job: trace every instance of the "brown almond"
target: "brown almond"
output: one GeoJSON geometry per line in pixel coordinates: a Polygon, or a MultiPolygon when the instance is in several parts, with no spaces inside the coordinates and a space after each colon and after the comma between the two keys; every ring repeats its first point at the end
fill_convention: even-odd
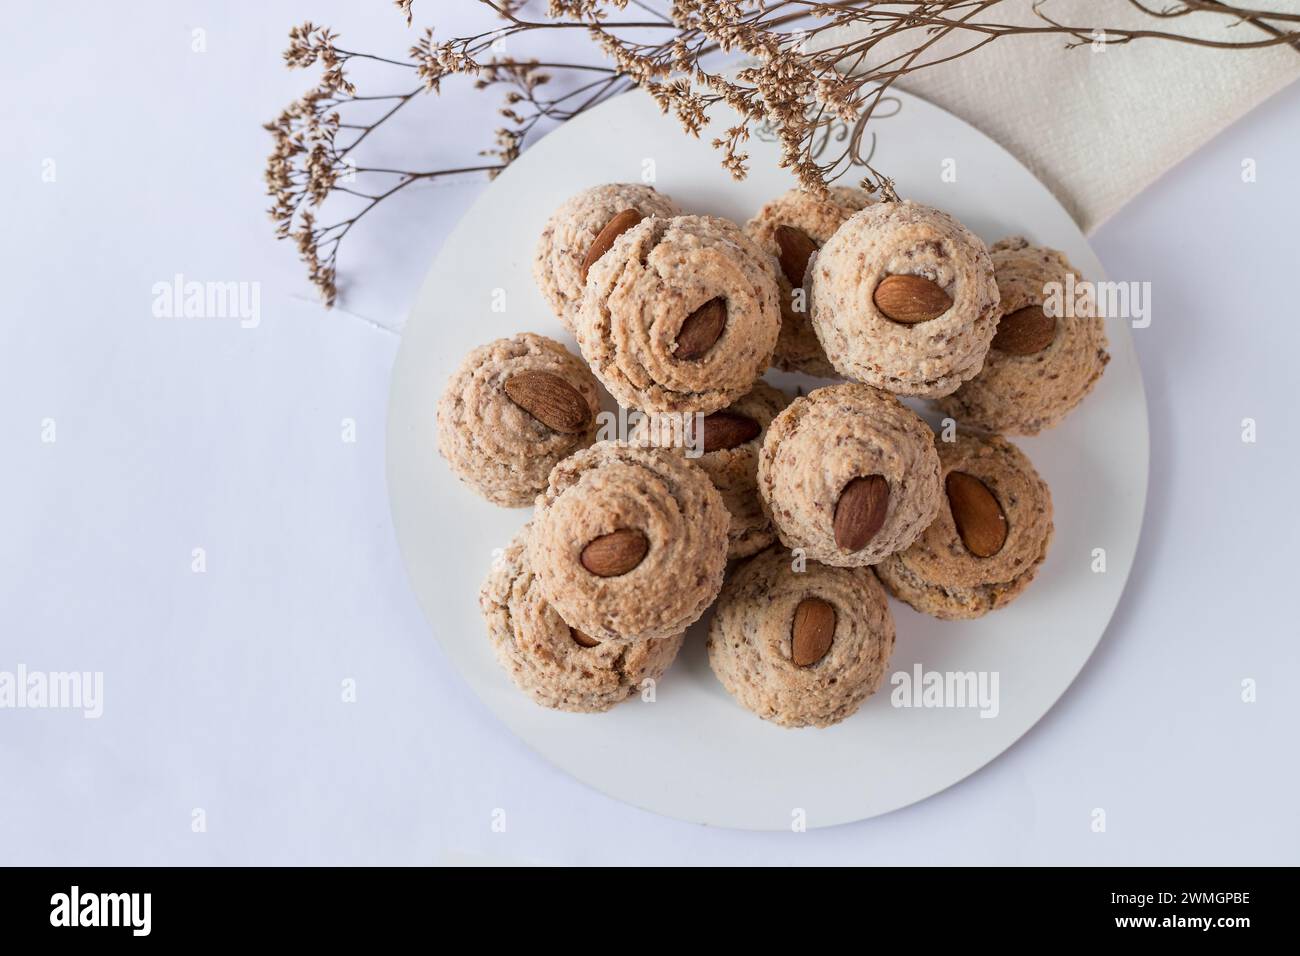
{"type": "Polygon", "coordinates": [[[720,337],[725,327],[727,319],[727,303],[725,298],[717,297],[707,302],[689,315],[681,327],[676,340],[675,358],[688,361],[700,358],[710,350],[720,337]]]}
{"type": "Polygon", "coordinates": [[[1040,304],[1025,307],[1003,316],[998,323],[997,330],[992,342],[992,348],[1011,355],[1024,356],[1035,354],[1047,348],[1054,340],[1056,328],[1056,319],[1044,313],[1040,304]]]}
{"type": "Polygon", "coordinates": [[[807,667],[821,660],[831,648],[836,627],[837,615],[833,606],[820,598],[811,597],[803,599],[796,608],[791,628],[792,658],[796,666],[807,667]]]}
{"type": "Polygon", "coordinates": [[[590,268],[610,249],[619,236],[640,222],[645,216],[633,207],[620,212],[611,219],[598,234],[590,247],[580,267],[580,277],[582,284],[586,284],[590,268]]]}
{"type": "Polygon", "coordinates": [[[505,381],[504,390],[511,401],[542,423],[556,432],[574,434],[585,431],[590,421],[591,413],[587,401],[573,386],[557,375],[546,371],[531,370],[518,373],[505,381]]]}
{"type": "Polygon", "coordinates": [[[598,646],[601,642],[592,638],[581,630],[570,627],[572,639],[575,643],[584,648],[589,648],[598,646]]]}
{"type": "Polygon", "coordinates": [[[843,550],[853,552],[864,548],[880,529],[884,523],[888,508],[890,489],[885,477],[878,475],[853,478],[842,490],[836,505],[833,520],[833,528],[836,545],[843,550]]]}
{"type": "Polygon", "coordinates": [[[886,276],[877,286],[872,298],[878,309],[893,321],[910,325],[932,320],[949,310],[953,303],[951,297],[935,282],[922,276],[906,274],[886,276]]]}
{"type": "Polygon", "coordinates": [[[1006,517],[997,499],[983,481],[967,473],[951,471],[946,478],[945,487],[951,511],[957,531],[968,551],[977,557],[986,558],[997,554],[1004,545],[1008,532],[1006,517]]]}
{"type": "Polygon", "coordinates": [[[719,411],[704,417],[701,424],[703,436],[702,443],[704,453],[735,448],[757,437],[762,432],[762,426],[752,418],[735,412],[719,411]]]}
{"type": "Polygon", "coordinates": [[[779,225],[775,231],[775,239],[779,249],[779,264],[790,285],[797,288],[802,286],[808,262],[813,253],[817,251],[818,245],[806,232],[788,225],[779,225]]]}
{"type": "Polygon", "coordinates": [[[648,551],[649,543],[644,533],[636,529],[623,528],[594,539],[585,546],[580,556],[581,563],[586,570],[599,577],[615,577],[628,573],[640,564],[648,551]]]}

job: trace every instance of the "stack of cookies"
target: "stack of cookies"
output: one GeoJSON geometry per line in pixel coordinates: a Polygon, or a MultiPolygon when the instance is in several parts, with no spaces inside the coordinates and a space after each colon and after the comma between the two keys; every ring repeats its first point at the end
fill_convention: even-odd
{"type": "Polygon", "coordinates": [[[530,332],[473,350],[449,380],[437,410],[438,448],[465,484],[496,505],[535,507],[532,518],[492,568],[479,596],[495,655],[517,685],[544,706],[579,712],[602,712],[653,685],[671,665],[689,627],[714,605],[707,650],[715,676],[740,705],[782,726],[829,726],[851,715],[882,684],[896,637],[886,593],[929,615],[950,620],[978,617],[1011,602],[1027,588],[1045,557],[1053,530],[1050,491],[1024,454],[1002,435],[1030,435],[1057,424],[1096,384],[1108,359],[1101,318],[1056,317],[1043,310],[1054,286],[1078,275],[1060,253],[1014,237],[988,247],[950,214],[912,202],[875,202],[861,190],[834,188],[823,197],[795,190],[765,205],[747,225],[687,213],[648,185],[610,184],[580,192],[555,211],[538,244],[534,270],[539,287],[582,353],[530,332]],[[760,379],[769,367],[840,380],[794,398],[760,379]],[[940,439],[898,396],[926,398],[955,423],[940,439]],[[601,387],[627,411],[616,416],[600,412],[601,387]]]}

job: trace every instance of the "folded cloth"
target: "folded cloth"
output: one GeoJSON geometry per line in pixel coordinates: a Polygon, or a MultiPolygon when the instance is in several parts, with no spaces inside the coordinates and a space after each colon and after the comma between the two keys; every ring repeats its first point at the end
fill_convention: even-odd
{"type": "MultiPolygon", "coordinates": [[[[1100,28],[1155,30],[1220,42],[1258,42],[1271,38],[1261,26],[1205,11],[1174,18],[1158,18],[1145,13],[1129,0],[1046,0],[1037,7],[1058,23],[1081,27],[1090,42],[1067,50],[1071,38],[1058,35],[1009,35],[952,61],[920,70],[898,80],[896,85],[956,114],[1004,146],[1053,191],[1085,232],[1091,232],[1160,175],[1269,96],[1300,76],[1300,50],[1286,44],[1250,50],[1225,50],[1154,38],[1140,38],[1124,44],[1101,36],[1100,28]]],[[[1043,27],[1031,0],[1005,0],[971,21],[1043,27]]],[[[925,39],[919,28],[881,43],[855,72],[870,68],[925,39]]],[[[954,54],[980,39],[975,33],[959,31],[938,41],[919,63],[954,54]]],[[[866,36],[869,28],[853,25],[818,34],[808,47],[822,49],[866,36]]],[[[1245,0],[1250,9],[1300,13],[1298,0],[1245,0]]],[[[1153,10],[1179,5],[1160,0],[1150,0],[1153,10]]],[[[1283,29],[1295,30],[1298,25],[1277,23],[1283,29]]]]}

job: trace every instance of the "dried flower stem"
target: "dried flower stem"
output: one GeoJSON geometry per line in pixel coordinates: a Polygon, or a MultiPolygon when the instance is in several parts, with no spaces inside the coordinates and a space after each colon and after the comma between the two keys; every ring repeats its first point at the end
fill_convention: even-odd
{"type": "MultiPolygon", "coordinates": [[[[691,135],[699,136],[719,103],[729,107],[740,117],[711,142],[722,154],[722,165],[739,179],[746,175],[748,156],[742,151],[752,129],[763,126],[776,133],[783,167],[790,168],[804,187],[821,192],[852,162],[867,168],[863,186],[895,199],[891,179],[869,166],[858,153],[861,135],[888,91],[899,78],[941,66],[1009,36],[1059,36],[1067,50],[1103,41],[1111,47],[1154,39],[1220,50],[1245,50],[1287,45],[1300,50],[1300,13],[1282,13],[1210,0],[1168,0],[1159,8],[1144,0],[1127,2],[1151,21],[1151,28],[1130,29],[1074,26],[1051,16],[1051,0],[900,0],[548,0],[544,17],[524,15],[529,0],[469,0],[497,14],[499,25],[471,36],[435,40],[433,28],[425,29],[404,60],[338,48],[336,34],[308,22],[292,29],[284,60],[291,69],[322,65],[321,82],[265,126],[275,139],[265,175],[278,237],[293,239],[327,305],[335,302],[339,246],[351,229],[376,206],[415,182],[473,173],[494,175],[515,159],[542,123],[561,123],[634,86],[642,88],[691,135]],[[504,96],[494,145],[478,154],[490,161],[431,170],[407,170],[356,164],[351,155],[372,134],[425,92],[439,93],[444,78],[472,77],[475,89],[499,88],[504,96]],[[502,44],[556,30],[582,30],[607,60],[606,64],[551,62],[496,55],[502,44]],[[419,84],[388,94],[358,96],[345,70],[354,59],[413,73],[419,84]],[[1213,39],[1163,28],[1192,16],[1253,28],[1232,40],[1213,39]],[[837,119],[855,123],[856,133],[839,153],[823,158],[815,148],[828,124],[837,119]],[[321,206],[329,197],[346,197],[360,205],[347,217],[322,227],[316,220],[321,206]],[[705,63],[717,52],[741,54],[749,61],[735,73],[710,70],[705,63]],[[1038,24],[998,22],[990,17],[997,9],[1033,12],[1038,24]],[[951,36],[967,41],[955,51],[939,53],[936,47],[951,36]],[[352,120],[355,113],[391,102],[377,118],[352,120]],[[544,90],[556,76],[571,88],[550,98],[544,90]],[[830,32],[853,25],[855,39],[836,42],[830,32]]],[[[409,26],[414,18],[413,0],[394,0],[409,26]]]]}

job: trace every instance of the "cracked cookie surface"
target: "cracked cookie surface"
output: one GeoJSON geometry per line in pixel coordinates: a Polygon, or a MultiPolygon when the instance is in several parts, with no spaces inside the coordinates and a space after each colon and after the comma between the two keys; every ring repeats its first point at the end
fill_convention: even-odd
{"type": "Polygon", "coordinates": [[[576,322],[578,344],[591,369],[621,405],[649,412],[696,411],[707,413],[721,409],[746,393],[769,364],[781,323],[774,263],[733,222],[711,217],[648,218],[622,234],[609,251],[592,267],[576,322]]]}
{"type": "Polygon", "coordinates": [[[870,565],[911,544],[938,512],[942,490],[939,477],[939,463],[932,432],[922,419],[887,392],[863,384],[847,383],[819,388],[805,397],[797,398],[771,423],[759,455],[758,489],[783,545],[803,549],[811,560],[838,566],[870,565]],[[888,490],[887,505],[879,512],[880,523],[868,541],[856,548],[842,547],[836,536],[837,514],[842,496],[853,481],[878,475],[888,490]]]}
{"type": "MultiPolygon", "coordinates": [[[[999,329],[979,374],[937,404],[942,411],[962,424],[1010,434],[1033,435],[1056,425],[1086,397],[1100,379],[1109,360],[1103,319],[1094,315],[1063,315],[1055,318],[1050,331],[1031,343],[1011,341],[1003,348],[1008,332],[1002,330],[1020,310],[1043,306],[1052,283],[1064,287],[1068,275],[1078,282],[1084,278],[1059,251],[1030,244],[1024,237],[1008,237],[990,248],[1001,300],[999,329]]],[[[1085,297],[1082,311],[1092,311],[1093,297],[1085,297]]]]}
{"type": "Polygon", "coordinates": [[[839,568],[808,562],[803,571],[794,571],[791,553],[775,546],[744,563],[726,583],[711,621],[707,643],[710,665],[723,686],[741,705],[764,719],[786,727],[830,726],[853,714],[881,685],[895,643],[895,629],[884,591],[870,568],[839,568]],[[793,634],[801,605],[810,600],[830,606],[829,644],[815,662],[800,665],[793,634]]]}
{"type": "Polygon", "coordinates": [[[770,519],[763,509],[757,486],[757,459],[767,428],[779,412],[789,404],[790,396],[760,380],[751,391],[723,410],[702,418],[703,436],[691,430],[696,418],[669,413],[649,415],[639,421],[630,436],[632,443],[671,448],[704,471],[720,493],[730,516],[728,559],[750,556],[770,545],[776,538],[770,519]],[[711,447],[720,443],[725,447],[711,447]]]}
{"type": "Polygon", "coordinates": [[[634,209],[643,217],[671,217],[679,214],[681,210],[671,198],[646,185],[636,184],[606,184],[587,189],[567,199],[549,219],[540,237],[534,254],[533,269],[535,281],[555,314],[569,331],[574,330],[574,315],[581,301],[586,279],[583,275],[583,267],[594,243],[611,221],[625,210],[634,209]]]}
{"type": "Polygon", "coordinates": [[[627,644],[596,643],[574,631],[547,602],[529,565],[525,545],[532,526],[525,526],[495,563],[479,593],[480,606],[495,657],[514,683],[542,706],[568,711],[589,713],[602,712],[640,692],[644,680],[658,681],[674,660],[682,644],[684,635],[627,644]]]}
{"type": "Polygon", "coordinates": [[[990,257],[982,241],[948,213],[909,201],[875,203],[850,217],[827,242],[811,264],[811,323],[831,364],[844,376],[901,395],[936,397],[948,394],[979,372],[996,327],[998,295],[990,257]],[[950,304],[927,320],[896,321],[881,309],[877,293],[891,277],[916,277],[937,287],[950,304]]]}
{"type": "Polygon", "coordinates": [[[825,378],[833,378],[839,375],[829,362],[810,323],[806,288],[801,303],[794,299],[795,290],[804,288],[806,268],[812,258],[809,254],[820,248],[851,215],[874,201],[864,190],[848,187],[831,188],[825,200],[801,189],[793,189],[764,205],[745,227],[747,234],[779,263],[776,275],[781,294],[782,323],[772,363],[777,368],[825,378]]]}
{"type": "Polygon", "coordinates": [[[677,635],[700,617],[721,588],[728,547],[729,515],[721,497],[703,470],[671,451],[605,441],[583,450],[555,466],[545,492],[538,496],[529,543],[529,560],[545,595],[564,620],[598,641],[620,643],[677,635]],[[603,552],[600,567],[592,560],[592,543],[598,540],[615,541],[636,535],[642,547],[603,552]]]}
{"type": "Polygon", "coordinates": [[[954,472],[979,481],[993,497],[1005,520],[1005,538],[997,552],[986,557],[972,552],[960,532],[951,494],[947,495],[936,519],[909,548],[886,558],[876,569],[881,580],[894,596],[924,613],[947,620],[976,618],[1011,602],[1027,588],[1045,559],[1053,533],[1051,493],[1024,453],[1002,437],[962,431],[953,442],[937,442],[945,483],[954,472]]]}
{"type": "Polygon", "coordinates": [[[530,332],[488,343],[471,351],[448,381],[437,406],[437,442],[439,451],[462,481],[487,500],[508,507],[526,507],[545,486],[552,466],[595,440],[599,407],[597,382],[583,362],[554,340],[530,332]],[[574,415],[586,406],[586,422],[578,426],[576,417],[562,431],[550,426],[509,397],[507,382],[524,373],[544,373],[557,377],[577,392],[574,415]]]}

